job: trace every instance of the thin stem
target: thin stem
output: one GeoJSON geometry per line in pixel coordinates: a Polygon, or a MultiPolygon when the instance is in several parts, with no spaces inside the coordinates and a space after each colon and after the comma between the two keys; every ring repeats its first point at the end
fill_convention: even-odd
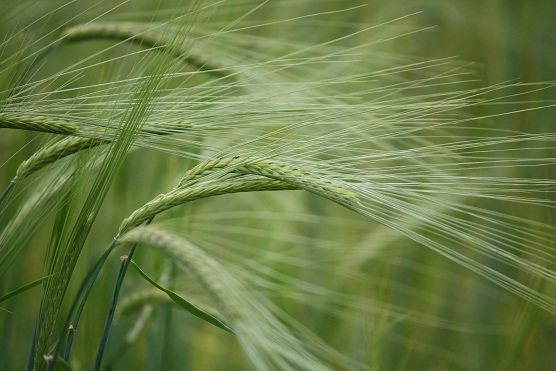
{"type": "Polygon", "coordinates": [[[35,324],[35,326],[31,342],[31,345],[25,370],[28,371],[32,371],[34,364],[34,363],[35,341],[37,332],[37,327],[35,324]]]}
{"type": "Polygon", "coordinates": [[[63,357],[66,361],[68,360],[78,324],[86,302],[98,275],[101,269],[108,257],[110,253],[116,245],[116,239],[113,239],[107,251],[101,257],[90,274],[90,278],[84,282],[88,282],[87,288],[81,300],[81,302],[74,319],[72,323],[74,330],[69,333],[67,342],[63,357]]]}
{"type": "MultiPolygon", "coordinates": [[[[112,298],[103,331],[102,336],[93,370],[98,371],[100,368],[107,344],[110,330],[112,323],[121,287],[122,287],[124,279],[130,264],[134,253],[138,244],[134,244],[127,256],[121,263],[119,274],[117,279],[112,298]]],[[[150,224],[154,218],[154,215],[146,221],[146,225],[150,224]]]]}
{"type": "MultiPolygon", "coordinates": [[[[162,347],[158,348],[163,350],[171,348],[172,340],[172,315],[173,311],[169,308],[163,308],[165,309],[161,312],[162,316],[162,347]]],[[[171,369],[171,359],[167,355],[163,354],[160,358],[160,370],[167,370],[171,369]]],[[[170,269],[170,282],[174,282],[174,280],[177,274],[176,264],[172,262],[170,269]]]]}
{"type": "Polygon", "coordinates": [[[14,187],[16,181],[12,180],[0,196],[0,203],[2,203],[4,199],[12,188],[14,187]]]}

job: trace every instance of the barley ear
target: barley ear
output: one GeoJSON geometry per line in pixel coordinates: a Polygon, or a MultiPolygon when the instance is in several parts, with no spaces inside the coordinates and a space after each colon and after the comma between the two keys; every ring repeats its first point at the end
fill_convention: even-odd
{"type": "Polygon", "coordinates": [[[299,166],[291,166],[281,162],[265,160],[253,161],[241,161],[239,155],[234,157],[214,159],[203,162],[186,172],[184,176],[179,182],[178,187],[183,187],[216,170],[221,170],[223,174],[230,173],[245,175],[255,175],[272,179],[289,184],[294,188],[299,189],[303,189],[345,206],[355,206],[359,204],[359,199],[356,193],[348,189],[338,181],[331,179],[325,174],[321,174],[316,171],[310,171],[299,166]]]}
{"type": "Polygon", "coordinates": [[[121,223],[119,230],[120,235],[131,229],[140,225],[152,217],[164,211],[187,202],[208,197],[226,194],[245,192],[264,191],[291,190],[298,189],[293,185],[279,181],[264,179],[255,179],[257,180],[231,181],[224,181],[208,183],[209,184],[202,183],[189,188],[177,188],[166,194],[159,195],[151,201],[135,211],[121,223]]]}
{"type": "Polygon", "coordinates": [[[12,182],[16,182],[28,176],[34,172],[62,158],[77,152],[104,144],[108,143],[108,141],[100,139],[73,137],[67,137],[56,143],[40,150],[21,164],[17,170],[16,176],[12,182]]]}
{"type": "Polygon", "coordinates": [[[195,181],[211,172],[228,167],[237,162],[239,155],[234,157],[224,158],[219,158],[205,161],[200,163],[186,172],[178,184],[177,188],[187,186],[185,185],[189,183],[195,181]]]}
{"type": "Polygon", "coordinates": [[[300,189],[303,189],[345,206],[355,206],[359,204],[359,199],[355,192],[348,189],[339,182],[334,180],[330,179],[325,175],[310,171],[297,166],[293,167],[283,163],[266,160],[243,164],[235,170],[240,173],[258,175],[287,183],[300,189]]]}
{"type": "Polygon", "coordinates": [[[191,48],[193,38],[186,39],[184,43],[176,45],[172,37],[175,32],[165,32],[164,28],[160,25],[149,23],[123,22],[98,22],[81,25],[78,25],[64,30],[61,35],[62,42],[74,42],[83,40],[98,39],[107,39],[135,43],[148,48],[165,49],[170,47],[171,52],[175,58],[179,58],[185,62],[218,78],[225,77],[233,77],[233,73],[228,72],[231,68],[219,65],[214,61],[214,57],[203,54],[199,48],[191,48]]]}
{"type": "Polygon", "coordinates": [[[76,124],[64,120],[38,115],[12,114],[6,113],[0,113],[0,128],[6,128],[26,130],[43,132],[55,134],[74,134],[78,132],[78,128],[76,124]]]}
{"type": "Polygon", "coordinates": [[[304,340],[294,335],[288,327],[284,326],[266,306],[265,301],[238,280],[221,264],[201,249],[185,239],[181,237],[152,226],[141,226],[119,237],[119,243],[136,244],[143,244],[156,248],[173,261],[180,268],[190,275],[203,289],[214,304],[220,314],[236,335],[239,342],[252,363],[254,369],[269,369],[269,365],[273,365],[272,369],[297,369],[318,370],[327,369],[312,352],[311,346],[304,340]]]}
{"type": "Polygon", "coordinates": [[[231,309],[227,308],[226,292],[222,288],[220,283],[214,282],[212,278],[211,267],[206,264],[205,260],[208,259],[203,252],[183,239],[168,232],[164,231],[152,226],[141,226],[121,236],[118,241],[119,244],[145,244],[156,248],[160,250],[166,255],[174,259],[183,268],[194,277],[216,302],[219,309],[223,309],[230,314],[231,309]]]}
{"type": "Polygon", "coordinates": [[[347,207],[355,207],[359,202],[357,195],[344,187],[340,183],[328,179],[324,176],[315,175],[306,170],[302,170],[298,167],[294,168],[278,162],[266,161],[258,161],[250,163],[238,163],[238,156],[228,158],[205,161],[188,171],[180,181],[177,187],[168,193],[159,195],[151,201],[135,211],[121,223],[119,230],[120,234],[140,225],[150,218],[164,211],[187,202],[202,198],[231,193],[273,190],[284,190],[303,189],[323,197],[347,207]],[[193,183],[202,177],[217,170],[223,170],[222,176],[228,173],[234,173],[242,175],[255,175],[270,179],[238,179],[209,182],[193,183]]]}

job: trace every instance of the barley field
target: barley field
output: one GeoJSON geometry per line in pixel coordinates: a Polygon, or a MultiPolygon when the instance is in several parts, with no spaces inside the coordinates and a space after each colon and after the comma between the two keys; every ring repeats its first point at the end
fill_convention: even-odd
{"type": "Polygon", "coordinates": [[[418,1],[328,0],[194,0],[60,1],[2,0],[0,26],[0,370],[556,370],[556,179],[556,26],[556,5],[551,1],[487,0],[418,1]]]}

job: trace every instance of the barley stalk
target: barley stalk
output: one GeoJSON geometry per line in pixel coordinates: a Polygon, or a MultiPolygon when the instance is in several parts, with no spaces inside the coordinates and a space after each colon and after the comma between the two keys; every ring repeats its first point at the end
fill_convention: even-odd
{"type": "Polygon", "coordinates": [[[60,119],[39,115],[16,114],[4,113],[0,113],[0,128],[6,128],[26,130],[43,132],[57,134],[74,134],[78,132],[78,128],[76,124],[60,119]]]}
{"type": "MultiPolygon", "coordinates": [[[[40,349],[35,354],[35,368],[39,367],[43,362],[42,357],[50,346],[51,339],[54,333],[54,328],[61,304],[68,286],[71,276],[79,255],[80,249],[68,249],[60,267],[60,273],[52,283],[47,286],[46,295],[49,300],[45,303],[44,315],[41,319],[39,328],[37,332],[36,349],[40,349]]],[[[92,226],[93,219],[87,219],[81,224],[80,229],[88,229],[92,226]]],[[[87,236],[84,235],[79,237],[79,240],[74,241],[76,246],[83,245],[87,236]]]]}

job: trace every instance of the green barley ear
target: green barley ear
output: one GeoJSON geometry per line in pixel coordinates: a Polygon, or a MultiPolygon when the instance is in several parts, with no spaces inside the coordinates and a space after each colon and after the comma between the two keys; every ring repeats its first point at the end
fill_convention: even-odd
{"type": "Polygon", "coordinates": [[[178,184],[177,188],[185,187],[188,183],[193,182],[200,178],[216,171],[216,170],[223,169],[232,165],[239,163],[239,156],[233,156],[235,157],[220,158],[204,161],[187,171],[181,179],[178,184]]]}
{"type": "Polygon", "coordinates": [[[90,138],[68,137],[52,145],[38,151],[31,157],[20,165],[17,170],[16,176],[12,182],[16,182],[50,164],[62,158],[83,150],[93,148],[108,143],[106,140],[90,138]]]}
{"type": "Polygon", "coordinates": [[[50,177],[46,177],[41,180],[40,184],[19,208],[17,215],[11,219],[5,225],[0,233],[0,275],[4,274],[17,257],[28,244],[30,240],[34,237],[45,220],[49,220],[54,212],[59,208],[59,202],[70,194],[74,185],[74,174],[61,173],[57,173],[50,177]]]}
{"type": "MultiPolygon", "coordinates": [[[[288,190],[303,189],[345,206],[353,207],[359,204],[357,195],[340,184],[323,176],[320,177],[298,167],[294,168],[279,162],[261,161],[240,163],[238,156],[228,158],[211,160],[203,162],[188,171],[180,181],[177,187],[169,193],[162,194],[135,211],[120,224],[119,233],[121,234],[143,223],[158,214],[173,207],[198,199],[225,194],[244,192],[288,190]],[[224,180],[195,184],[195,182],[211,173],[217,176],[236,173],[242,176],[253,175],[263,177],[263,179],[242,179],[224,180]]],[[[211,180],[210,175],[206,178],[211,180]]]]}
{"type": "Polygon", "coordinates": [[[289,184],[293,187],[306,190],[343,205],[352,206],[359,204],[359,199],[355,192],[349,190],[339,182],[335,181],[328,176],[316,170],[311,171],[300,166],[296,165],[289,165],[283,162],[264,160],[243,160],[238,156],[233,157],[211,160],[201,163],[186,173],[179,183],[178,187],[183,187],[189,182],[197,179],[202,176],[219,169],[226,173],[237,173],[245,175],[251,174],[273,179],[289,184]]]}
{"type": "MultiPolygon", "coordinates": [[[[408,43],[396,40],[413,32],[412,21],[364,27],[364,19],[376,12],[351,12],[346,18],[335,18],[343,1],[312,2],[311,12],[326,12],[321,19],[299,14],[310,1],[214,0],[216,21],[205,28],[213,35],[192,32],[164,13],[165,23],[100,22],[105,12],[94,18],[75,13],[77,2],[57,14],[44,12],[44,29],[24,19],[28,9],[53,10],[49,2],[2,0],[0,56],[0,127],[39,131],[111,141],[99,157],[101,166],[83,175],[88,187],[74,187],[69,168],[41,174],[28,184],[22,206],[4,202],[0,230],[0,291],[23,275],[12,262],[23,261],[26,271],[35,272],[43,234],[52,226],[52,249],[47,249],[47,277],[37,324],[35,367],[40,370],[60,328],[68,328],[56,318],[64,308],[64,295],[83,246],[96,247],[100,234],[84,245],[97,214],[116,227],[109,217],[119,215],[121,203],[143,205],[142,192],[180,174],[140,177],[131,161],[132,181],[119,171],[130,146],[144,147],[141,160],[160,171],[156,150],[191,160],[212,158],[187,172],[178,187],[138,208],[120,226],[121,241],[150,243],[192,275],[237,332],[255,369],[394,369],[417,368],[469,369],[497,365],[499,369],[545,369],[550,349],[550,331],[556,310],[554,164],[555,139],[551,120],[536,115],[534,129],[515,114],[497,127],[498,110],[479,123],[472,115],[490,115],[497,101],[484,94],[500,86],[469,90],[460,70],[437,60],[402,56],[408,43]],[[293,195],[269,198],[270,206],[245,197],[245,210],[227,210],[236,204],[191,208],[180,226],[189,239],[139,224],[170,208],[202,197],[268,190],[304,190],[293,195]],[[316,360],[328,355],[327,347],[313,353],[314,338],[299,340],[304,327],[294,322],[304,323],[335,348],[343,348],[363,364],[354,366],[338,357],[333,365],[323,365],[316,360]],[[42,44],[72,22],[88,18],[93,23],[66,30],[58,44],[68,43],[51,55],[42,44]],[[457,270],[446,257],[510,291],[502,292],[457,270]],[[134,182],[113,205],[105,197],[114,179],[123,179],[116,192],[134,182]],[[88,38],[109,40],[98,45],[112,45],[94,54],[77,42],[88,38]],[[188,63],[210,77],[230,76],[219,80],[191,78],[181,62],[188,63]],[[343,210],[328,208],[322,197],[360,213],[355,218],[344,218],[343,210]],[[336,227],[361,223],[354,233],[323,227],[325,221],[336,227]],[[492,340],[508,338],[507,350],[491,349],[492,340]],[[148,58],[159,58],[161,68],[143,69],[148,58]],[[251,8],[257,10],[256,19],[241,19],[251,8]],[[45,177],[52,186],[45,192],[34,186],[44,184],[45,177]],[[67,214],[51,223],[52,211],[67,214]],[[27,256],[24,248],[34,235],[35,241],[27,256]],[[367,362],[368,352],[376,353],[376,363],[367,362]],[[10,43],[33,33],[29,42],[10,43]],[[72,199],[74,188],[84,192],[72,199]],[[269,8],[258,11],[257,6],[268,3],[269,8]],[[320,196],[301,199],[308,192],[320,196]],[[269,220],[255,219],[264,213],[269,220]]],[[[187,340],[188,354],[172,354],[167,342],[147,354],[147,358],[186,359],[195,368],[195,357],[217,359],[235,369],[235,356],[218,342],[236,340],[227,334],[209,339],[192,331],[187,340]]],[[[68,139],[37,153],[18,169],[17,180],[78,148],[68,139]]],[[[521,99],[518,83],[502,94],[520,99],[503,106],[527,114],[555,100],[545,95],[521,99]]],[[[26,324],[1,318],[0,327],[14,323],[14,331],[2,331],[3,349],[20,349],[26,324]]],[[[522,31],[516,21],[506,30],[496,27],[493,35],[522,31]]],[[[531,12],[533,30],[549,12],[531,12]]],[[[10,143],[0,150],[7,156],[18,156],[19,149],[10,143]]],[[[18,368],[12,358],[0,359],[0,369],[18,368]]],[[[140,0],[138,7],[157,6],[152,0],[140,0]]],[[[552,58],[543,49],[538,66],[552,58]]],[[[94,309],[88,319],[94,322],[103,311],[94,309]]],[[[440,5],[433,12],[459,13],[440,5]]],[[[493,63],[500,72],[513,66],[493,63]]],[[[499,23],[494,14],[487,30],[499,23]]],[[[513,54],[522,45],[509,43],[513,54]]],[[[87,348],[78,360],[86,364],[87,348]]],[[[8,179],[14,174],[7,159],[8,179]]],[[[22,315],[33,309],[19,306],[22,315]]],[[[16,141],[28,134],[15,132],[16,141]]],[[[94,286],[106,289],[100,279],[94,286]]],[[[169,337],[158,329],[156,336],[169,337]]]]}
{"type": "MultiPolygon", "coordinates": [[[[77,152],[110,143],[110,141],[104,139],[77,137],[71,136],[61,140],[54,144],[38,151],[18,167],[16,176],[12,182],[16,182],[26,177],[53,162],[77,152]]],[[[57,130],[61,134],[63,129],[67,129],[66,134],[73,134],[77,132],[77,125],[63,120],[49,120],[56,124],[45,124],[40,120],[41,116],[37,116],[32,120],[28,120],[30,125],[26,126],[36,131],[45,131],[53,133],[57,130]],[[44,130],[37,130],[37,128],[44,128],[44,130]]],[[[183,120],[177,120],[164,125],[155,123],[150,123],[149,128],[143,131],[149,134],[168,135],[177,132],[182,132],[192,128],[191,124],[183,120]]],[[[19,122],[23,122],[20,116],[19,120],[12,120],[13,123],[19,122]]],[[[21,125],[16,128],[23,129],[21,125]]],[[[0,121],[2,115],[0,113],[0,121]]]]}
{"type": "MultiPolygon", "coordinates": [[[[38,151],[20,165],[17,170],[16,175],[12,180],[5,191],[0,196],[0,204],[9,192],[17,182],[46,166],[60,159],[68,156],[77,152],[110,143],[110,141],[104,139],[76,137],[70,136],[59,141],[38,151]]],[[[192,127],[191,124],[183,120],[179,120],[163,125],[151,122],[149,128],[144,130],[145,133],[150,134],[166,135],[183,132],[192,127]]],[[[47,131],[52,133],[57,129],[64,128],[73,129],[77,126],[72,123],[55,120],[57,126],[48,125],[44,127],[43,123],[37,124],[37,115],[34,121],[30,120],[31,124],[24,127],[36,131],[47,131]],[[45,130],[37,130],[37,127],[43,129],[45,130]]],[[[23,121],[21,119],[9,121],[13,124],[23,121]]],[[[19,125],[16,127],[23,130],[23,126],[19,125]]]]}
{"type": "Polygon", "coordinates": [[[207,183],[201,183],[195,186],[187,188],[176,188],[168,193],[159,195],[151,201],[135,211],[121,223],[119,230],[120,235],[142,224],[151,218],[168,209],[194,200],[227,194],[246,192],[289,190],[293,190],[298,188],[290,184],[279,181],[264,179],[253,179],[249,180],[222,181],[207,183]]]}
{"type": "Polygon", "coordinates": [[[338,362],[346,367],[359,368],[348,359],[340,356],[332,349],[298,337],[271,313],[261,298],[255,295],[237,279],[223,266],[201,249],[182,237],[151,226],[141,226],[121,236],[118,243],[133,244],[143,244],[159,250],[193,278],[203,289],[235,333],[245,352],[255,369],[267,369],[272,366],[281,369],[291,369],[314,370],[328,368],[317,354],[328,349],[331,362],[338,362]]]}
{"type": "Polygon", "coordinates": [[[98,146],[110,142],[105,140],[92,138],[67,137],[54,144],[40,150],[35,153],[28,159],[21,163],[16,172],[16,176],[12,180],[4,191],[0,196],[0,205],[15,185],[19,181],[44,167],[60,159],[80,151],[98,146]]]}
{"type": "MultiPolygon", "coordinates": [[[[190,36],[188,40],[182,40],[182,44],[176,45],[173,40],[173,33],[168,31],[169,26],[166,24],[161,24],[130,22],[96,22],[76,26],[65,29],[61,35],[61,42],[76,42],[86,40],[92,40],[105,39],[123,42],[129,42],[137,44],[143,47],[163,50],[167,48],[169,44],[174,44],[170,51],[174,57],[182,60],[186,63],[202,71],[205,71],[217,77],[232,77],[234,73],[231,73],[229,68],[218,64],[214,61],[214,57],[207,55],[199,48],[191,46],[191,42],[194,38],[190,36]]],[[[174,30],[179,31],[178,27],[174,30]]]]}
{"type": "Polygon", "coordinates": [[[311,171],[296,165],[294,166],[279,162],[271,161],[258,161],[256,162],[243,164],[237,168],[237,172],[244,174],[249,174],[258,175],[280,181],[291,185],[300,189],[303,189],[332,201],[345,206],[355,206],[359,204],[359,199],[356,193],[348,189],[338,182],[316,171],[311,171]]]}
{"type": "Polygon", "coordinates": [[[35,131],[56,134],[74,134],[78,132],[78,128],[76,124],[57,118],[52,118],[47,116],[41,115],[20,114],[0,112],[0,128],[5,128],[25,130],[35,131]]]}

